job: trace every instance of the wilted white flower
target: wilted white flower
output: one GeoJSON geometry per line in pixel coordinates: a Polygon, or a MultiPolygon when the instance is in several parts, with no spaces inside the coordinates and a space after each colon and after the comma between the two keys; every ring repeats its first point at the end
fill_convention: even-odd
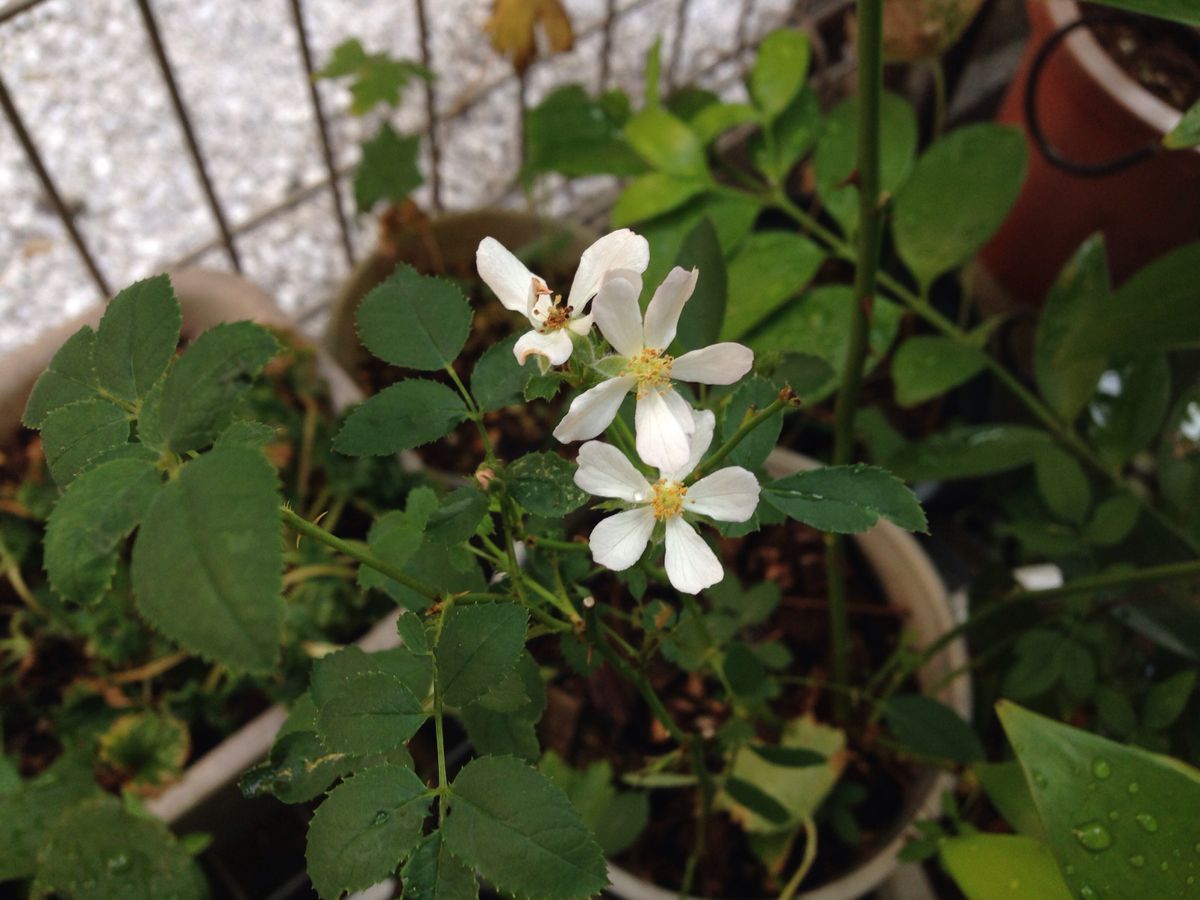
{"type": "Polygon", "coordinates": [[[672,380],[724,385],[736,382],[753,367],[753,351],[738,343],[724,342],[686,353],[674,360],[666,351],[674,338],[682,309],[693,293],[699,273],[675,267],[656,290],[642,319],[638,301],[642,288],[640,275],[631,271],[611,271],[592,306],[597,325],[619,356],[612,358],[618,373],[577,397],[553,433],[562,443],[597,437],[614,419],[626,393],[636,389],[635,429],[637,452],[644,462],[661,470],[677,470],[687,461],[693,425],[692,407],[675,391],[672,380]]]}
{"type": "Polygon", "coordinates": [[[555,294],[542,278],[532,273],[518,258],[492,237],[483,238],[476,250],[477,272],[506,308],[526,315],[533,329],[518,340],[513,352],[522,365],[530,354],[544,355],[553,366],[566,363],[572,352],[571,332],[585,336],[592,326],[593,312],[588,307],[608,272],[616,268],[641,273],[649,263],[649,248],[646,239],[628,229],[620,229],[599,239],[584,252],[565,302],[560,294],[555,294]]]}
{"type": "Polygon", "coordinates": [[[595,562],[617,572],[629,568],[641,558],[657,522],[664,522],[665,566],[670,583],[681,592],[694,594],[721,581],[725,573],[715,553],[686,520],[688,514],[704,515],[725,522],[745,522],[753,515],[759,500],[759,486],[754,474],[739,466],[722,468],[688,485],[684,483],[712,442],[715,416],[709,411],[693,412],[693,433],[689,453],[682,467],[662,472],[659,480],[651,484],[616,447],[593,440],[580,446],[575,482],[580,488],[596,496],[617,499],[636,504],[632,509],[617,513],[597,523],[588,540],[595,562]]]}

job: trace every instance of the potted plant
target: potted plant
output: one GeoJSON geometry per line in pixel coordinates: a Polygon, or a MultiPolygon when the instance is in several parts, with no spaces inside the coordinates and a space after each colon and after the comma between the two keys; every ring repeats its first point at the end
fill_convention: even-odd
{"type": "MultiPolygon", "coordinates": [[[[81,326],[78,320],[5,358],[3,411],[17,411],[6,423],[3,524],[5,568],[15,607],[4,612],[5,771],[15,779],[6,789],[5,810],[6,834],[2,878],[37,875],[33,853],[61,812],[119,786],[132,804],[187,832],[210,828],[216,808],[239,802],[234,786],[242,771],[266,751],[283,716],[282,707],[263,708],[294,695],[296,681],[306,676],[308,653],[359,636],[387,609],[376,600],[367,602],[333,567],[304,571],[289,585],[285,659],[276,674],[240,678],[195,657],[151,629],[131,603],[129,562],[114,544],[110,563],[87,562],[88,550],[66,560],[67,546],[50,539],[51,552],[39,549],[46,521],[62,523],[54,511],[59,491],[51,477],[70,478],[59,457],[46,455],[43,443],[20,436],[20,417],[40,369],[60,369],[33,390],[44,399],[65,388],[63,332],[81,326]],[[86,606],[73,599],[99,587],[100,595],[86,606]],[[102,586],[105,565],[114,565],[111,586],[102,586]]],[[[359,396],[353,384],[327,357],[289,336],[287,320],[261,289],[229,273],[186,269],[171,276],[179,290],[183,339],[190,346],[223,322],[252,318],[276,329],[288,350],[268,365],[259,385],[234,384],[224,401],[235,409],[239,427],[264,448],[294,503],[328,508],[350,528],[364,502],[391,502],[408,484],[329,457],[323,447],[337,411],[359,396]],[[346,492],[375,479],[376,488],[348,504],[346,492]],[[249,427],[248,416],[269,424],[249,427]]],[[[167,283],[165,278],[141,285],[114,302],[106,328],[97,312],[84,317],[93,340],[108,341],[130,309],[167,283]]],[[[164,833],[146,825],[146,838],[182,872],[190,871],[164,833]]],[[[87,832],[91,815],[120,827],[122,816],[97,799],[97,807],[74,822],[87,832]]],[[[369,647],[395,643],[395,629],[384,626],[365,639],[369,647]]],[[[213,839],[194,835],[181,846],[198,853],[213,839]]],[[[223,828],[213,852],[224,852],[234,829],[223,828]]],[[[105,852],[128,854],[129,849],[116,840],[105,852]]],[[[146,874],[131,862],[129,878],[146,874]]]]}
{"type": "Polygon", "coordinates": [[[1082,7],[1073,0],[1026,3],[1031,29],[1030,43],[998,113],[998,120],[1021,126],[1030,146],[1030,174],[1012,215],[985,251],[977,284],[1001,310],[1040,302],[1074,249],[1095,231],[1105,231],[1115,278],[1119,283],[1160,255],[1200,234],[1200,214],[1188,199],[1200,183],[1200,159],[1195,130],[1180,126],[1185,111],[1200,101],[1200,67],[1196,62],[1200,39],[1194,27],[1200,22],[1187,4],[1156,8],[1117,3],[1129,12],[1082,7]],[[1157,11],[1173,21],[1151,18],[1157,11]]]}

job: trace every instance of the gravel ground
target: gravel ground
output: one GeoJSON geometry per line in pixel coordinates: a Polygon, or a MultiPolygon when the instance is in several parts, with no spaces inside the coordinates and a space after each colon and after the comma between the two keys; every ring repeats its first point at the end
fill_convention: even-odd
{"type": "MultiPolygon", "coordinates": [[[[210,244],[217,233],[148,43],[142,20],[132,0],[51,0],[0,26],[0,71],[111,286],[116,289],[210,244]]],[[[226,217],[235,227],[270,208],[296,189],[321,182],[324,171],[287,1],[154,0],[154,9],[226,217]]],[[[518,162],[519,91],[508,70],[480,34],[491,4],[486,0],[429,0],[442,149],[442,200],[450,209],[525,202],[510,190],[518,162]]],[[[28,166],[7,120],[0,121],[0,354],[98,301],[98,294],[28,166]]],[[[347,269],[328,191],[320,191],[237,239],[245,273],[271,290],[285,308],[317,328],[321,307],[347,269]]],[[[367,0],[309,0],[304,7],[310,43],[319,65],[344,38],[357,35],[369,49],[418,59],[415,5],[367,0]]],[[[675,82],[695,81],[735,98],[744,92],[738,78],[744,58],[717,64],[731,53],[743,4],[734,0],[691,0],[675,82]]],[[[617,0],[622,13],[612,38],[611,82],[638,95],[646,51],[659,34],[667,57],[675,44],[679,0],[617,0]]],[[[581,36],[574,50],[530,71],[528,97],[533,104],[556,86],[574,81],[598,87],[602,36],[597,27],[605,15],[606,0],[564,0],[581,36]]],[[[373,132],[379,119],[348,116],[348,94],[340,84],[320,84],[339,166],[353,165],[359,140],[373,132]]],[[[570,185],[548,179],[537,193],[539,207],[561,215],[612,190],[611,180],[598,177],[570,185]]],[[[792,0],[756,0],[747,33],[753,38],[784,21],[792,0]]],[[[426,125],[422,92],[411,89],[391,120],[398,131],[415,132],[426,125]]],[[[359,253],[370,245],[374,224],[361,216],[353,227],[359,253]]],[[[197,262],[226,269],[230,261],[220,248],[202,253],[197,262]]],[[[427,187],[415,199],[428,204],[427,187]]],[[[354,209],[345,183],[346,209],[354,209]]]]}

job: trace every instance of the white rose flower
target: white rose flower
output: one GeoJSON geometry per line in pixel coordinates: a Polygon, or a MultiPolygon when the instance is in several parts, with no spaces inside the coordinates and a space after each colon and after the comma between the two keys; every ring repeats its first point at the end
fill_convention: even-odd
{"type": "Polygon", "coordinates": [[[479,244],[476,255],[477,271],[505,307],[525,315],[533,329],[518,340],[513,351],[521,365],[531,353],[544,356],[555,366],[565,363],[572,353],[571,332],[585,336],[593,324],[592,310],[585,310],[599,289],[607,273],[615,268],[641,273],[649,263],[649,248],[646,239],[628,229],[620,229],[599,239],[583,253],[566,301],[548,287],[544,279],[534,274],[515,256],[494,238],[486,237],[479,244]]]}
{"type": "Polygon", "coordinates": [[[643,321],[638,301],[642,287],[640,274],[619,270],[610,272],[592,306],[597,325],[618,355],[609,359],[618,366],[618,373],[577,397],[553,433],[563,443],[596,437],[612,422],[627,392],[636,391],[635,431],[637,452],[644,462],[663,471],[677,470],[687,462],[693,425],[692,408],[675,390],[671,380],[726,385],[737,381],[753,367],[753,351],[738,343],[722,342],[673,358],[665,352],[675,337],[679,317],[696,284],[698,272],[675,267],[657,289],[648,306],[643,321]]]}
{"type": "Polygon", "coordinates": [[[677,591],[694,594],[721,581],[725,573],[715,553],[686,520],[686,514],[703,515],[724,522],[745,522],[753,515],[759,500],[759,485],[753,473],[736,466],[719,469],[688,486],[684,483],[712,442],[714,423],[713,412],[694,412],[693,435],[688,456],[682,466],[661,473],[661,478],[652,485],[617,448],[595,440],[581,445],[574,482],[582,489],[596,496],[622,500],[636,505],[598,522],[588,540],[595,563],[616,571],[627,569],[641,558],[657,522],[663,521],[665,529],[665,568],[670,581],[677,591]]]}

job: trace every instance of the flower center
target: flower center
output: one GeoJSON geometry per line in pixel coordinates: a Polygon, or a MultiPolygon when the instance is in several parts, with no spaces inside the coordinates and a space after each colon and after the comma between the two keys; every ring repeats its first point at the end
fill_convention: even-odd
{"type": "Polygon", "coordinates": [[[533,288],[536,299],[532,311],[532,316],[537,322],[537,330],[543,334],[558,330],[567,326],[571,320],[574,307],[565,305],[561,295],[553,293],[546,284],[539,279],[535,279],[533,288]]]}
{"type": "Polygon", "coordinates": [[[651,504],[655,518],[662,521],[682,514],[684,499],[687,493],[687,488],[683,483],[663,478],[653,485],[652,490],[651,504]]]}
{"type": "Polygon", "coordinates": [[[648,390],[664,387],[670,383],[673,358],[661,350],[650,348],[646,348],[630,359],[624,373],[636,377],[638,384],[638,397],[643,396],[648,390]]]}

